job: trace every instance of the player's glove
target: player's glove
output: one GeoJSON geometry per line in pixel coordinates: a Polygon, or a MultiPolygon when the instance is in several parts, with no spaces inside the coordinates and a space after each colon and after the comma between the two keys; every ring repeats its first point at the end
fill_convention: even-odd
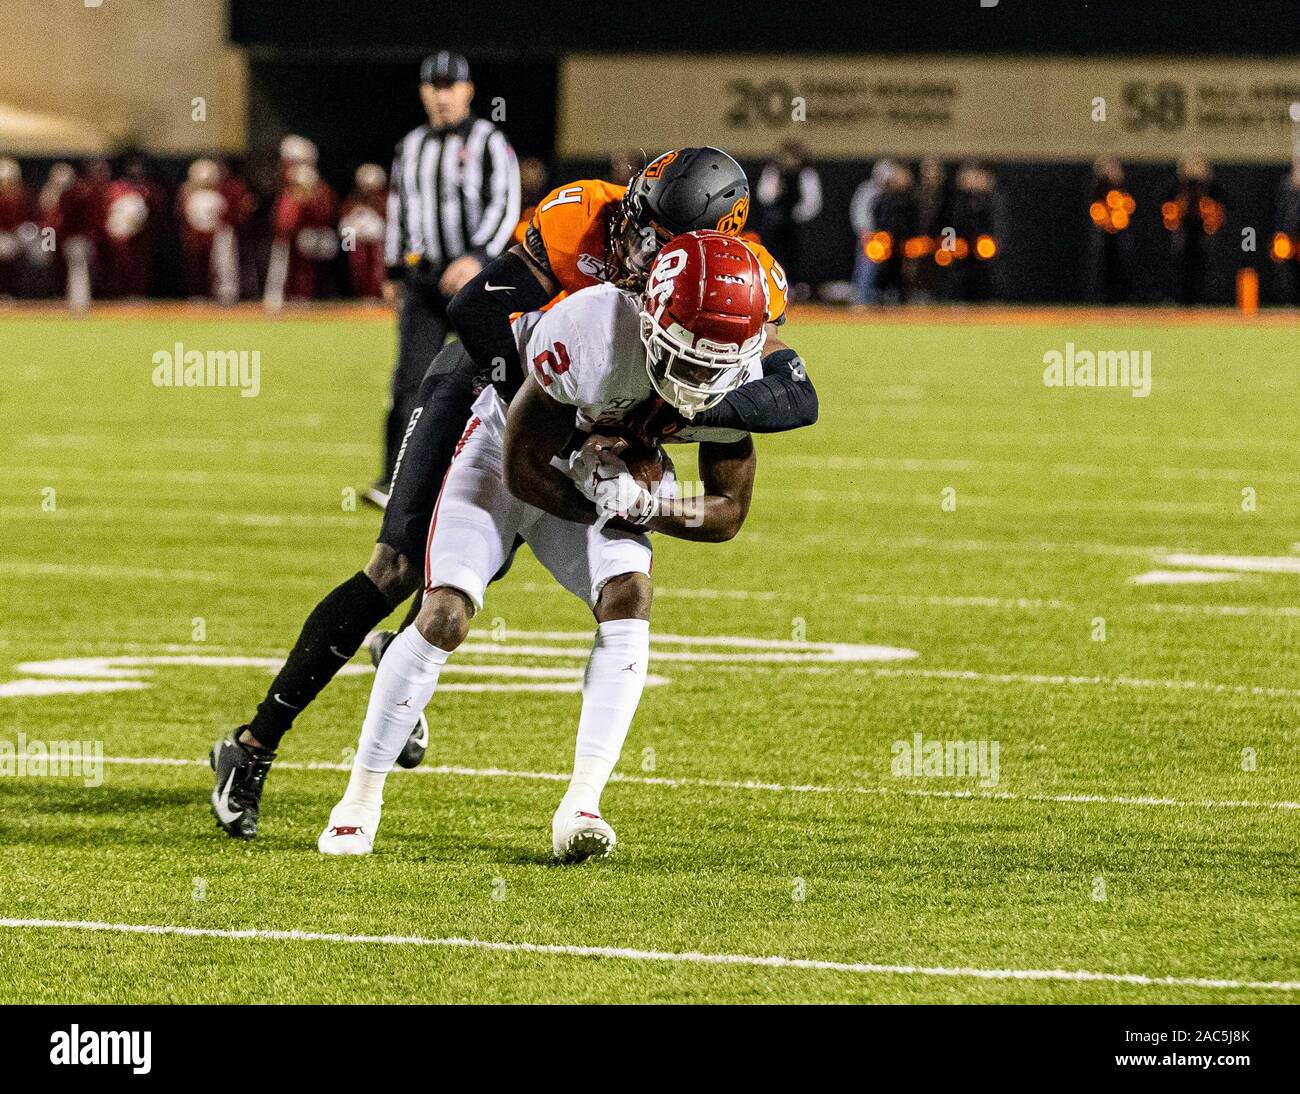
{"type": "Polygon", "coordinates": [[[619,457],[597,449],[588,442],[569,456],[568,473],[578,487],[579,491],[590,501],[597,502],[597,489],[602,482],[613,479],[628,472],[626,465],[619,457]]]}
{"type": "Polygon", "coordinates": [[[599,477],[609,472],[607,468],[605,472],[598,472],[593,500],[604,521],[616,516],[636,526],[644,526],[659,512],[659,498],[642,486],[625,469],[613,477],[599,477]]]}

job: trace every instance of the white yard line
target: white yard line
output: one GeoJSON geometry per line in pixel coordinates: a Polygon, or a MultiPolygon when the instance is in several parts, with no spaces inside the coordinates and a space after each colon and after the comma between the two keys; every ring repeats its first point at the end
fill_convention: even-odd
{"type": "Polygon", "coordinates": [[[1195,567],[1239,573],[1300,574],[1300,558],[1293,555],[1273,556],[1253,556],[1186,553],[1173,553],[1161,560],[1167,565],[1189,567],[1195,567]]]}
{"type": "MultiPolygon", "coordinates": [[[[832,786],[805,784],[787,784],[754,780],[731,780],[690,777],[642,776],[614,773],[612,781],[626,784],[670,788],[695,788],[776,793],[922,797],[927,798],[1072,804],[1096,804],[1216,809],[1300,810],[1300,801],[1182,800],[1162,797],[1076,794],[1046,795],[987,790],[946,790],[894,787],[832,786]]],[[[495,778],[568,783],[571,775],[557,772],[522,771],[499,768],[475,768],[451,765],[435,766],[424,765],[411,770],[413,775],[479,778],[495,778]]],[[[184,767],[209,767],[207,760],[190,758],[105,756],[102,763],[135,766],[184,767]]],[[[295,762],[282,760],[275,764],[276,770],[350,772],[352,765],[335,762],[295,762]]]]}
{"type": "Polygon", "coordinates": [[[893,975],[1007,981],[1096,982],[1141,986],[1197,988],[1211,990],[1260,990],[1284,992],[1300,991],[1300,981],[1248,981],[1220,978],[1163,976],[1056,969],[996,969],[886,964],[740,954],[662,951],[625,947],[565,945],[483,940],[474,938],[347,934],[291,930],[199,928],[169,925],[111,923],[98,921],[0,918],[0,928],[61,930],[231,940],[429,947],[564,957],[600,958],[629,961],[821,971],[860,975],[893,975]]]}
{"type": "MultiPolygon", "coordinates": [[[[907,669],[853,667],[848,671],[883,677],[907,677],[956,681],[1049,686],[1088,686],[1191,691],[1273,698],[1300,699],[1300,689],[1181,679],[1156,679],[1122,676],[1010,673],[988,673],[971,670],[911,668],[907,669]]],[[[823,671],[815,667],[809,667],[808,672],[823,671]]]]}
{"type": "Polygon", "coordinates": [[[1128,579],[1128,583],[1141,586],[1152,585],[1178,585],[1219,584],[1239,581],[1243,578],[1241,574],[1215,571],[1156,569],[1132,576],[1128,579]]]}
{"type": "Polygon", "coordinates": [[[933,457],[870,457],[835,455],[824,456],[785,454],[767,461],[778,470],[795,469],[846,471],[935,472],[1001,472],[1039,476],[1048,475],[1112,479],[1152,477],[1172,481],[1202,481],[1240,483],[1246,485],[1262,482],[1289,484],[1300,484],[1300,472],[1223,467],[1180,466],[1140,466],[1131,468],[1121,463],[1097,464],[1076,462],[1037,463],[1006,459],[933,457]]]}

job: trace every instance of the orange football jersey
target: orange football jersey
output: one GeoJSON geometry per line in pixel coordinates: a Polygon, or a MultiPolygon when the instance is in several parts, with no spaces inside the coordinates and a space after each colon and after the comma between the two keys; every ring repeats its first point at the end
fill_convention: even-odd
{"type": "Polygon", "coordinates": [[[607,250],[609,218],[615,213],[627,189],[602,180],[587,179],[556,188],[540,202],[533,217],[525,244],[532,253],[537,254],[535,240],[539,238],[551,273],[567,294],[600,282],[617,278],[618,274],[609,264],[607,250]]]}
{"type": "MultiPolygon", "coordinates": [[[[609,218],[614,215],[626,191],[625,187],[601,180],[587,178],[552,190],[538,205],[523,241],[530,253],[541,259],[539,250],[544,251],[545,265],[564,290],[551,305],[564,295],[603,281],[616,280],[621,274],[611,263],[607,251],[609,218]]],[[[758,258],[767,278],[769,300],[768,320],[779,324],[785,315],[787,282],[783,269],[759,242],[744,240],[758,258]]]]}
{"type": "Polygon", "coordinates": [[[779,324],[784,320],[787,304],[787,280],[783,268],[763,245],[755,240],[742,240],[757,257],[766,277],[768,289],[768,322],[779,324]]]}

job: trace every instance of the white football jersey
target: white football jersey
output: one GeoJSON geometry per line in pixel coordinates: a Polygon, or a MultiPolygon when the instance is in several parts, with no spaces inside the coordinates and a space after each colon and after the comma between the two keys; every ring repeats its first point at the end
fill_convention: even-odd
{"type": "MultiPolygon", "coordinates": [[[[524,367],[552,398],[575,406],[577,428],[587,431],[621,423],[635,407],[656,395],[646,367],[646,352],[640,338],[640,296],[606,283],[585,288],[559,302],[548,311],[524,314],[515,323],[515,333],[524,367]]],[[[725,443],[741,440],[745,431],[687,425],[667,440],[671,442],[689,443],[707,441],[725,443]]],[[[745,381],[762,376],[761,363],[755,360],[745,381]]]]}

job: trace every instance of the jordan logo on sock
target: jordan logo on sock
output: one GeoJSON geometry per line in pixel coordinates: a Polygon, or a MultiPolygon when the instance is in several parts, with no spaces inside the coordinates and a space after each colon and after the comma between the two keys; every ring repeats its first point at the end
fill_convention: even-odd
{"type": "Polygon", "coordinates": [[[400,708],[405,708],[409,709],[411,705],[411,697],[407,697],[398,703],[397,706],[400,708]]]}
{"type": "Polygon", "coordinates": [[[621,671],[635,672],[637,662],[633,661],[621,671]]]}

